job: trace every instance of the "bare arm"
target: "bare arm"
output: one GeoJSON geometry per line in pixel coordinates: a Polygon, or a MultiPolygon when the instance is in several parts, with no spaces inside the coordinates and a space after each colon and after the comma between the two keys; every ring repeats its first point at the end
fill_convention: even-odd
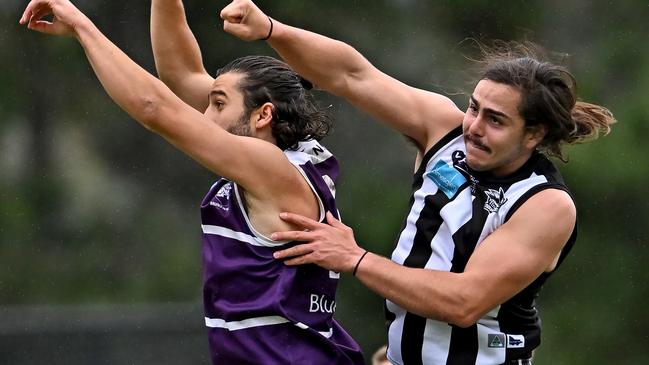
{"type": "MultiPolygon", "coordinates": [[[[74,36],[79,40],[98,78],[112,99],[124,110],[147,128],[159,134],[181,150],[209,169],[240,184],[252,198],[278,209],[287,208],[294,205],[303,211],[308,211],[304,206],[313,202],[312,192],[300,174],[290,163],[281,150],[271,143],[255,138],[235,136],[227,132],[201,113],[184,103],[161,82],[136,64],[102,34],[91,21],[67,0],[32,0],[21,19],[21,24],[27,24],[30,29],[50,34],[74,36]],[[41,20],[49,14],[54,14],[53,23],[41,20]]],[[[263,118],[273,118],[267,114],[263,118]]]]}
{"type": "Polygon", "coordinates": [[[182,0],[151,0],[151,38],[156,67],[160,79],[177,95],[185,102],[201,112],[205,111],[208,105],[207,96],[214,80],[204,68],[201,52],[197,42],[187,23],[182,0]]]}
{"type": "MultiPolygon", "coordinates": [[[[463,114],[452,101],[445,96],[411,87],[381,72],[352,47],[344,43],[304,30],[291,27],[273,19],[273,28],[272,35],[268,42],[282,57],[287,63],[303,76],[332,94],[343,97],[360,109],[391,127],[415,140],[419,145],[421,152],[428,149],[442,136],[462,123],[463,114]]],[[[270,25],[267,16],[249,0],[235,0],[221,12],[225,30],[245,40],[263,39],[268,34],[270,25]]]]}
{"type": "MultiPolygon", "coordinates": [[[[575,224],[576,215],[574,205],[567,193],[557,190],[545,190],[532,197],[517,210],[508,222],[499,228],[481,243],[471,257],[463,273],[454,273],[425,269],[406,268],[378,255],[367,254],[358,266],[356,276],[365,285],[383,297],[418,315],[462,326],[470,326],[492,309],[515,295],[531,283],[542,273],[553,269],[558,255],[570,236],[575,224]]],[[[290,258],[286,264],[315,263],[331,270],[350,273],[365,250],[356,245],[352,230],[329,217],[332,227],[322,224],[316,224],[296,215],[289,215],[285,218],[299,225],[308,225],[309,232],[286,232],[273,234],[273,239],[296,239],[310,242],[277,253],[276,258],[290,258]]]]}

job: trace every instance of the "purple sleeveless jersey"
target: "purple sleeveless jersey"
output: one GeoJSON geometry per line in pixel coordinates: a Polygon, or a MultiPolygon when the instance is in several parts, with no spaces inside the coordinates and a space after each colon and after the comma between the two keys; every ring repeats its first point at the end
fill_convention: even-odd
{"type": "MultiPolygon", "coordinates": [[[[213,364],[265,364],[314,364],[364,364],[363,357],[357,344],[333,318],[336,305],[335,294],[339,275],[314,265],[290,267],[273,258],[272,253],[294,243],[274,242],[258,233],[251,224],[244,208],[238,186],[232,182],[221,178],[210,190],[201,204],[203,238],[204,292],[205,321],[209,331],[209,343],[213,364]]],[[[322,221],[327,210],[338,216],[334,196],[334,184],[338,175],[338,163],[331,153],[315,141],[301,142],[297,151],[284,151],[290,161],[297,166],[318,197],[322,221]]]]}

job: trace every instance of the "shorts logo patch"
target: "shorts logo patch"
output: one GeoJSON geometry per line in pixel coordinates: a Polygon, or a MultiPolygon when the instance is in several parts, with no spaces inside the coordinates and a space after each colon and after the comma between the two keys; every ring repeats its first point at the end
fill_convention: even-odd
{"type": "Polygon", "coordinates": [[[505,348],[505,335],[503,334],[488,334],[488,347],[491,348],[505,348]]]}
{"type": "Polygon", "coordinates": [[[443,161],[439,161],[432,170],[426,173],[425,176],[431,179],[446,196],[450,199],[457,193],[460,188],[467,180],[461,173],[454,168],[443,161]]]}
{"type": "Polygon", "coordinates": [[[525,339],[523,335],[507,335],[507,348],[524,348],[525,346],[525,339]]]}

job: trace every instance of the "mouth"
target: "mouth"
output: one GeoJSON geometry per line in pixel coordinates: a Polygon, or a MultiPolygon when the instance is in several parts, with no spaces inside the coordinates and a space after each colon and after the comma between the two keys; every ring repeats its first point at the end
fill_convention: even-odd
{"type": "Polygon", "coordinates": [[[465,135],[464,137],[466,145],[470,145],[475,148],[485,152],[490,153],[491,151],[488,147],[483,144],[478,140],[468,135],[465,135]]]}

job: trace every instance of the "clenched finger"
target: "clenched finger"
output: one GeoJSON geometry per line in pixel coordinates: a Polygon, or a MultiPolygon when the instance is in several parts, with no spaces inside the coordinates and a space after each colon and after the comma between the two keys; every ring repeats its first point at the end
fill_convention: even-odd
{"type": "Polygon", "coordinates": [[[220,17],[224,20],[226,20],[232,23],[240,23],[244,16],[245,15],[241,7],[233,3],[225,7],[220,13],[220,17]]]}

